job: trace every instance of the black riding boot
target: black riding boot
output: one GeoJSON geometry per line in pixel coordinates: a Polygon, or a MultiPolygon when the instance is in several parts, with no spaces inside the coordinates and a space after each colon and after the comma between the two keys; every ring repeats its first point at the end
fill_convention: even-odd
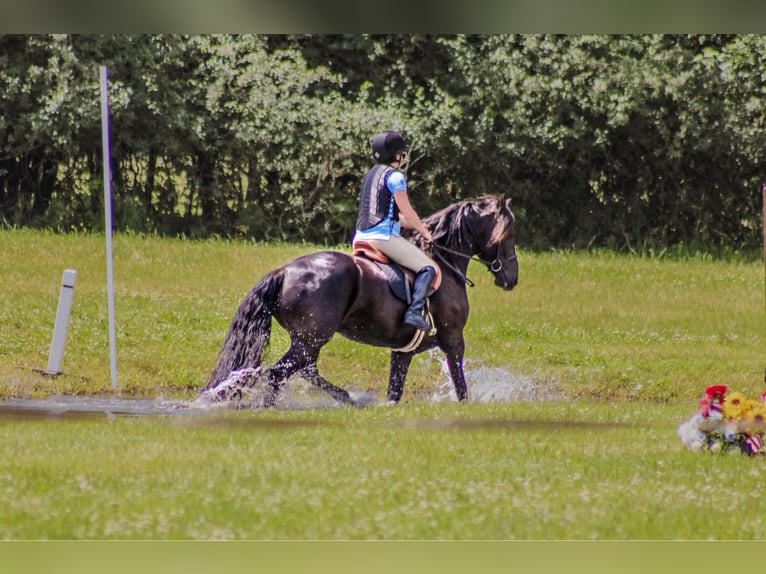
{"type": "Polygon", "coordinates": [[[432,266],[427,266],[419,271],[415,279],[413,288],[412,301],[404,317],[404,323],[425,331],[430,331],[431,327],[426,321],[423,316],[423,312],[426,300],[432,285],[436,276],[436,271],[432,266]]]}

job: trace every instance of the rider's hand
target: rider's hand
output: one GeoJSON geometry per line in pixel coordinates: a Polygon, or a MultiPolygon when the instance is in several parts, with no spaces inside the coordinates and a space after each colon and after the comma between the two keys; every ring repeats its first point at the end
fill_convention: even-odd
{"type": "Polygon", "coordinates": [[[429,230],[425,228],[421,234],[423,238],[427,243],[431,243],[433,242],[433,238],[429,230]]]}

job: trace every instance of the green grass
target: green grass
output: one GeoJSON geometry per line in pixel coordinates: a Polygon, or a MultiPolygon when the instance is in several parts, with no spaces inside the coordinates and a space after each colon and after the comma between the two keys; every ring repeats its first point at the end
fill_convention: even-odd
{"type": "MultiPolygon", "coordinates": [[[[430,403],[427,399],[444,381],[437,358],[423,355],[415,360],[401,405],[393,408],[345,408],[232,412],[198,416],[0,417],[0,539],[761,539],[766,537],[766,503],[760,493],[764,459],[694,453],[682,446],[675,429],[695,411],[698,398],[707,384],[724,383],[751,396],[764,390],[764,288],[761,262],[644,258],[601,253],[521,253],[521,284],[510,294],[495,288],[483,268],[472,266],[471,315],[466,331],[468,372],[497,367],[561,394],[556,402],[430,403]]],[[[122,395],[195,397],[213,363],[232,315],[244,294],[267,270],[318,247],[309,245],[257,245],[217,240],[198,242],[118,235],[114,240],[120,391],[122,395]]],[[[19,231],[0,232],[0,268],[7,273],[0,292],[0,397],[31,397],[62,393],[110,393],[104,237],[19,231]],[[64,360],[65,377],[43,377],[31,369],[46,365],[63,269],[78,269],[75,301],[64,360]]],[[[320,364],[327,378],[340,385],[385,396],[388,352],[336,339],[326,349],[320,364]]],[[[285,333],[276,329],[271,357],[286,346],[285,333]]]]}
{"type": "MultiPolygon", "coordinates": [[[[521,253],[519,286],[511,293],[496,288],[484,267],[472,265],[469,273],[478,285],[469,291],[471,314],[466,331],[466,366],[502,367],[578,398],[673,400],[697,395],[701,386],[715,381],[749,392],[761,389],[765,364],[764,266],[757,262],[707,260],[701,257],[677,260],[620,256],[609,253],[521,253]]],[[[199,390],[213,365],[231,318],[244,295],[266,271],[319,247],[310,245],[264,245],[216,240],[200,242],[119,235],[114,239],[119,385],[121,392],[143,395],[192,394],[199,390]]],[[[0,397],[111,391],[104,238],[96,235],[62,235],[21,230],[0,232],[0,268],[6,271],[0,297],[0,397]],[[46,367],[56,311],[61,275],[66,267],[79,271],[63,369],[69,376],[44,380],[31,369],[46,367]]],[[[381,395],[385,391],[389,354],[383,349],[361,346],[337,336],[324,350],[319,365],[332,382],[381,395]]],[[[438,361],[425,354],[414,360],[404,399],[431,392],[441,377],[438,361]]],[[[276,325],[270,357],[274,359],[286,349],[287,335],[276,325]]]]}
{"type": "Polygon", "coordinates": [[[492,321],[494,305],[484,306],[473,316],[473,332],[486,321],[486,345],[499,347],[500,356],[525,372],[539,372],[562,383],[568,391],[582,397],[669,400],[695,395],[701,384],[712,380],[750,391],[761,388],[766,356],[764,352],[764,281],[762,264],[695,260],[660,260],[603,254],[547,254],[528,257],[528,267],[523,267],[520,287],[500,310],[502,321],[492,321]]]}
{"type": "Polygon", "coordinates": [[[766,502],[759,491],[764,461],[729,455],[704,455],[686,450],[675,437],[676,424],[689,413],[666,405],[507,404],[407,406],[361,410],[348,408],[312,411],[227,413],[210,417],[126,417],[71,420],[29,419],[20,424],[0,424],[3,460],[0,469],[0,488],[5,502],[0,510],[0,537],[6,539],[484,539],[761,539],[766,538],[766,502]]]}

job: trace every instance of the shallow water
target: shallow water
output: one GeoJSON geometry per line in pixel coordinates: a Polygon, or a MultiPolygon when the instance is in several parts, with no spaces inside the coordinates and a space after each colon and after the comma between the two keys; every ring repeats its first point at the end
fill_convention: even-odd
{"type": "Polygon", "coordinates": [[[92,416],[96,417],[105,416],[112,418],[119,415],[128,416],[150,415],[203,414],[205,410],[183,407],[182,402],[162,399],[112,397],[72,396],[52,396],[41,399],[10,399],[0,402],[0,419],[40,417],[47,418],[63,418],[92,416]]]}
{"type": "MultiPolygon", "coordinates": [[[[33,399],[12,398],[0,402],[0,420],[40,418],[45,419],[95,418],[104,417],[111,419],[118,417],[149,416],[202,417],[236,409],[256,408],[245,401],[235,406],[223,403],[211,404],[198,399],[142,398],[114,396],[50,396],[45,398],[33,399]]],[[[279,398],[275,408],[281,410],[300,410],[326,408],[335,408],[339,406],[332,398],[299,384],[295,387],[286,388],[279,398]]]]}
{"type": "MultiPolygon", "coordinates": [[[[257,408],[259,399],[257,388],[236,405],[206,402],[198,398],[190,400],[163,398],[143,398],[112,396],[55,396],[39,399],[11,399],[0,401],[0,420],[24,418],[46,418],[55,419],[93,417],[105,417],[158,415],[175,416],[199,416],[236,408],[257,408]]],[[[556,392],[530,378],[519,376],[503,368],[466,365],[466,378],[469,391],[469,401],[474,403],[548,401],[557,399],[556,392]]],[[[331,397],[302,380],[293,380],[284,387],[274,408],[285,410],[296,410],[334,408],[339,406],[331,397]]],[[[454,389],[450,380],[445,362],[441,360],[441,381],[437,381],[430,400],[434,402],[456,401],[454,389]]],[[[351,391],[351,395],[356,402],[365,406],[379,406],[386,403],[369,393],[351,391]]]]}

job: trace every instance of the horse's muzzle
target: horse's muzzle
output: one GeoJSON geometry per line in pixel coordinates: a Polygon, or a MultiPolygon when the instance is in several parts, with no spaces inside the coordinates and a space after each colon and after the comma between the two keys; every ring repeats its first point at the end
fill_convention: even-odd
{"type": "Polygon", "coordinates": [[[502,288],[504,290],[509,291],[513,290],[518,283],[518,277],[507,278],[500,276],[495,276],[495,285],[502,288]]]}

